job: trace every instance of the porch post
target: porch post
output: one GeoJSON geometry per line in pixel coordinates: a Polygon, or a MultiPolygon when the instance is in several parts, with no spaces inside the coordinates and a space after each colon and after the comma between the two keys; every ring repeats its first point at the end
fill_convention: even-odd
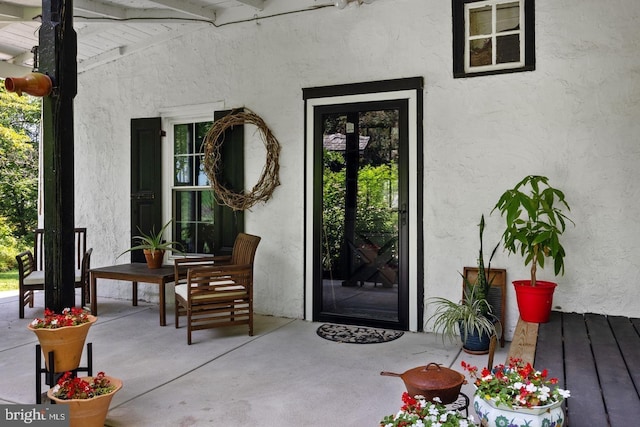
{"type": "Polygon", "coordinates": [[[43,154],[44,200],[45,296],[45,307],[58,312],[67,307],[75,306],[74,222],[74,145],[73,122],[73,100],[77,92],[77,67],[76,63],[77,39],[73,26],[73,0],[42,0],[42,23],[39,33],[39,71],[50,76],[53,83],[53,92],[48,96],[43,98],[43,154]]]}

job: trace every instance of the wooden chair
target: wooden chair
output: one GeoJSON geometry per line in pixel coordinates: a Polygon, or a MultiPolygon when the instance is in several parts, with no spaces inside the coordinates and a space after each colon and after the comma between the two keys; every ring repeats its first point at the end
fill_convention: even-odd
{"type": "Polygon", "coordinates": [[[16,259],[18,267],[19,279],[19,318],[24,318],[24,307],[28,304],[30,308],[34,306],[34,290],[44,290],[44,271],[39,271],[35,270],[35,264],[32,252],[30,251],[24,251],[17,255],[16,259]]]}
{"type": "Polygon", "coordinates": [[[231,255],[176,258],[174,262],[175,284],[175,327],[179,328],[179,317],[186,315],[188,325],[188,344],[191,344],[191,334],[193,330],[247,323],[249,327],[249,334],[253,335],[253,267],[256,250],[261,238],[257,236],[241,233],[236,238],[231,255]],[[244,276],[243,272],[237,273],[237,279],[241,281],[238,289],[226,293],[219,291],[223,288],[222,277],[228,277],[231,272],[236,274],[236,270],[243,271],[249,269],[248,282],[244,276]],[[210,275],[212,286],[211,291],[216,290],[218,292],[200,292],[211,286],[206,284],[206,280],[196,275],[190,281],[190,273],[202,271],[210,275]],[[198,297],[193,299],[195,293],[198,297]],[[230,298],[234,295],[238,298],[230,298]],[[220,272],[224,269],[225,273],[220,272]]]}
{"type": "Polygon", "coordinates": [[[186,283],[187,272],[191,268],[216,264],[217,265],[241,265],[248,264],[253,265],[256,250],[261,238],[257,236],[251,235],[244,233],[239,233],[235,240],[231,255],[216,256],[212,255],[191,257],[187,256],[174,259],[175,285],[186,283]]]}
{"type": "Polygon", "coordinates": [[[80,279],[78,282],[76,279],[75,287],[81,287],[81,306],[88,305],[90,304],[90,282],[89,278],[90,264],[91,257],[93,249],[89,248],[85,253],[82,259],[80,279]]]}
{"type": "MultiPolygon", "coordinates": [[[[87,243],[86,239],[87,229],[83,227],[74,229],[75,237],[74,263],[75,267],[75,288],[83,288],[85,291],[82,304],[88,303],[90,299],[90,287],[84,288],[82,282],[82,268],[83,260],[87,252],[87,243]]],[[[45,255],[44,250],[44,229],[39,228],[34,231],[34,248],[33,255],[35,270],[40,271],[44,270],[45,255]]]]}
{"type": "MultiPolygon", "coordinates": [[[[189,346],[192,342],[192,331],[236,325],[249,325],[249,335],[253,336],[253,284],[252,265],[246,265],[237,265],[197,267],[188,270],[186,284],[179,284],[175,288],[176,309],[180,308],[184,309],[187,319],[187,340],[189,346]]],[[[179,326],[176,316],[176,328],[179,326]]]]}
{"type": "MultiPolygon", "coordinates": [[[[35,263],[32,253],[29,251],[24,251],[16,256],[19,276],[19,318],[24,318],[24,307],[28,304],[31,309],[34,305],[34,291],[39,290],[44,290],[45,276],[44,271],[34,269],[35,263]]],[[[75,288],[81,288],[81,299],[80,306],[90,303],[89,290],[89,280],[90,260],[92,252],[92,247],[84,253],[82,258],[81,271],[79,277],[76,277],[75,288]]]]}

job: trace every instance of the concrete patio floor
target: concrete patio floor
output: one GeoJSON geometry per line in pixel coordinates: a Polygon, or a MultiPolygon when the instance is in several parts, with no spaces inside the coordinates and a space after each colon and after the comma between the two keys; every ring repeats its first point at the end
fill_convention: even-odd
{"type": "MultiPolygon", "coordinates": [[[[130,301],[110,299],[100,297],[98,322],[90,329],[87,342],[92,342],[94,374],[101,370],[124,381],[124,387],[113,397],[106,426],[165,426],[169,427],[246,425],[265,426],[376,426],[383,417],[398,411],[404,386],[402,379],[378,375],[382,371],[403,372],[414,367],[434,362],[460,371],[461,359],[484,367],[488,356],[473,356],[462,352],[459,344],[443,343],[440,335],[407,332],[398,340],[379,344],[341,344],[320,338],[315,331],[322,323],[257,315],[255,321],[255,335],[249,338],[245,326],[194,332],[192,346],[186,344],[186,328],[175,329],[173,321],[173,306],[167,305],[167,327],[158,326],[158,305],[141,302],[133,308],[130,301]]],[[[26,308],[26,319],[18,319],[17,296],[0,293],[0,328],[2,335],[0,346],[0,404],[35,404],[35,335],[25,327],[35,317],[42,315],[43,295],[39,292],[34,309],[26,308]]],[[[498,349],[495,357],[496,363],[504,361],[508,350],[508,344],[498,349]]],[[[462,391],[472,397],[470,385],[464,385],[462,391]]],[[[81,366],[87,365],[84,354],[81,366]]]]}

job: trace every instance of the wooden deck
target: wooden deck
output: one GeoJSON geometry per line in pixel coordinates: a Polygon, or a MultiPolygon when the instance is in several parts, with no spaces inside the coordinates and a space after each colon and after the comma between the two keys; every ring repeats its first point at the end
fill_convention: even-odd
{"type": "Polygon", "coordinates": [[[515,356],[530,360],[535,353],[534,366],[539,369],[547,368],[552,376],[559,378],[561,386],[570,390],[572,396],[566,402],[567,425],[571,427],[626,427],[640,425],[640,319],[612,316],[553,312],[549,323],[539,325],[519,322],[508,357],[515,356]]]}

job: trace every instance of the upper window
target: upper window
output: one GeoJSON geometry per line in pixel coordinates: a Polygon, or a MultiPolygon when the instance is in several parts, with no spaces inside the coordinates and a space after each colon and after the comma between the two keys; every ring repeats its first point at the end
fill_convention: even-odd
{"type": "Polygon", "coordinates": [[[452,0],[453,18],[454,77],[465,77],[519,71],[527,71],[535,69],[534,0],[452,0]]]}

